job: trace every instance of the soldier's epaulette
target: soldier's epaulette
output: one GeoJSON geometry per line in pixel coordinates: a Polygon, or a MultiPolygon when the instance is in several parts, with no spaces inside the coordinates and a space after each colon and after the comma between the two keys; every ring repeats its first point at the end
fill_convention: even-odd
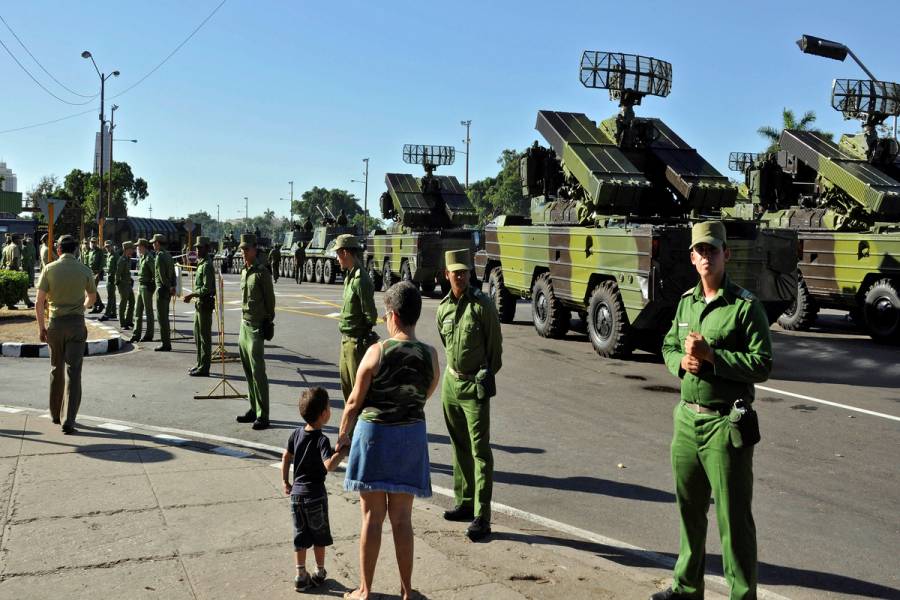
{"type": "Polygon", "coordinates": [[[682,293],[681,297],[687,297],[693,294],[695,288],[693,287],[682,293]]]}

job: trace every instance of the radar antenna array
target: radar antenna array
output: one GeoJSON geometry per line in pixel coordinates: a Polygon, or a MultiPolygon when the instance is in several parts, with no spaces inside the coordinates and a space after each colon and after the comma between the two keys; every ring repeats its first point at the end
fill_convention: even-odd
{"type": "Polygon", "coordinates": [[[729,160],[728,165],[730,170],[740,172],[744,172],[750,167],[759,159],[761,155],[760,153],[745,152],[731,152],[729,155],[729,160]]]}
{"type": "Polygon", "coordinates": [[[843,113],[846,118],[881,121],[890,116],[900,116],[900,84],[873,80],[841,79],[835,79],[832,88],[832,96],[831,103],[833,108],[843,113]]]}
{"type": "Polygon", "coordinates": [[[609,90],[611,99],[630,104],[639,104],[642,97],[646,95],[665,97],[670,94],[672,79],[672,67],[671,63],[650,57],[622,53],[591,51],[584,51],[581,62],[580,73],[580,80],[585,87],[609,90]]]}
{"type": "Polygon", "coordinates": [[[451,146],[421,145],[412,144],[406,144],[403,148],[403,161],[408,164],[422,164],[429,172],[437,166],[454,164],[455,158],[455,148],[451,146]]]}

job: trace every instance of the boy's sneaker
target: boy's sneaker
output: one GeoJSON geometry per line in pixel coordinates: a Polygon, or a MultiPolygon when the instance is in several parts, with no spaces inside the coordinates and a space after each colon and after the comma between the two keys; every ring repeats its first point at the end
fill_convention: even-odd
{"type": "Polygon", "coordinates": [[[313,584],[311,576],[308,572],[304,572],[303,575],[299,575],[295,576],[294,585],[295,583],[295,590],[299,592],[304,591],[310,588],[313,584]]]}
{"type": "Polygon", "coordinates": [[[327,575],[327,571],[323,568],[316,570],[311,576],[311,581],[313,586],[319,586],[323,584],[326,580],[327,575]]]}

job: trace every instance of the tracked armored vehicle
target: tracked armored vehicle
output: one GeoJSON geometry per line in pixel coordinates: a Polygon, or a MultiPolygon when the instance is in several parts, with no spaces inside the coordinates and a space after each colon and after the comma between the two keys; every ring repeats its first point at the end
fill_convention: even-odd
{"type": "Polygon", "coordinates": [[[777,321],[787,330],[805,330],[815,321],[820,307],[846,310],[878,342],[900,342],[900,147],[895,138],[878,136],[878,129],[888,117],[900,115],[900,84],[871,80],[835,79],[830,103],[848,119],[860,119],[863,133],[842,136],[837,144],[817,132],[783,130],[777,153],[731,153],[728,166],[744,174],[743,196],[731,212],[738,216],[758,219],[767,226],[797,230],[803,247],[796,300],[777,321]]]}
{"type": "Polygon", "coordinates": [[[297,256],[304,256],[306,246],[311,240],[314,232],[305,230],[300,223],[294,223],[290,231],[285,232],[280,247],[280,260],[278,265],[279,275],[281,277],[299,278],[303,272],[303,265],[297,264],[297,256]]]}
{"type": "Polygon", "coordinates": [[[341,271],[334,248],[335,241],[338,236],[344,234],[351,234],[359,237],[362,244],[362,239],[357,228],[353,226],[339,226],[334,219],[327,219],[323,224],[314,228],[311,238],[306,247],[306,258],[303,272],[305,281],[331,284],[335,283],[337,276],[341,271]]]}
{"type": "MultiPolygon", "coordinates": [[[[523,194],[531,200],[531,218],[501,216],[485,228],[485,250],[476,256],[476,273],[488,282],[488,289],[503,322],[513,321],[517,298],[531,299],[534,327],[544,337],[561,337],[569,330],[572,311],[581,315],[594,349],[603,357],[623,357],[638,347],[658,353],[661,336],[670,327],[679,296],[698,282],[698,276],[688,257],[692,222],[721,218],[721,207],[733,205],[738,190],[660,119],[635,117],[634,108],[647,95],[666,97],[671,89],[671,64],[654,58],[607,52],[584,52],[581,64],[581,82],[586,87],[608,89],[611,99],[619,101],[619,114],[597,125],[584,114],[543,110],[538,113],[536,127],[550,146],[533,145],[522,158],[520,166],[523,194]]],[[[727,271],[731,279],[758,296],[773,319],[793,301],[796,286],[797,240],[796,232],[764,229],[753,220],[725,220],[732,258],[727,271]]]]}
{"type": "Polygon", "coordinates": [[[394,223],[386,230],[374,230],[367,240],[366,265],[375,286],[385,290],[398,280],[411,281],[420,287],[425,294],[432,294],[437,290],[444,294],[450,289],[445,276],[444,253],[449,250],[468,249],[474,254],[474,227],[479,217],[455,176],[437,176],[432,173],[438,166],[453,164],[456,150],[449,146],[405,145],[403,151],[403,160],[408,164],[421,164],[426,174],[418,179],[409,174],[388,173],[385,177],[387,191],[379,198],[383,218],[394,223]]]}

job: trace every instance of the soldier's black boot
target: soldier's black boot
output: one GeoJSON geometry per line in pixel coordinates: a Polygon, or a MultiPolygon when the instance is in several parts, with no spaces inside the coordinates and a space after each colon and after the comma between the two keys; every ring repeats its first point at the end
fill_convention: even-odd
{"type": "Polygon", "coordinates": [[[235,420],[240,423],[252,423],[256,420],[256,416],[254,410],[248,410],[245,414],[237,416],[235,420]]]}
{"type": "Polygon", "coordinates": [[[168,352],[172,350],[170,349],[172,349],[170,344],[162,344],[160,345],[155,347],[153,351],[168,352]]]}
{"type": "Polygon", "coordinates": [[[471,521],[474,517],[474,512],[472,506],[459,505],[452,509],[445,511],[443,515],[444,519],[450,521],[471,521]]]}
{"type": "Polygon", "coordinates": [[[651,595],[650,600],[689,600],[687,596],[677,593],[673,591],[672,587],[670,587],[665,590],[655,593],[651,595]]]}
{"type": "Polygon", "coordinates": [[[466,531],[467,537],[474,542],[482,540],[491,534],[491,530],[489,521],[483,517],[480,516],[475,518],[466,531]]]}

